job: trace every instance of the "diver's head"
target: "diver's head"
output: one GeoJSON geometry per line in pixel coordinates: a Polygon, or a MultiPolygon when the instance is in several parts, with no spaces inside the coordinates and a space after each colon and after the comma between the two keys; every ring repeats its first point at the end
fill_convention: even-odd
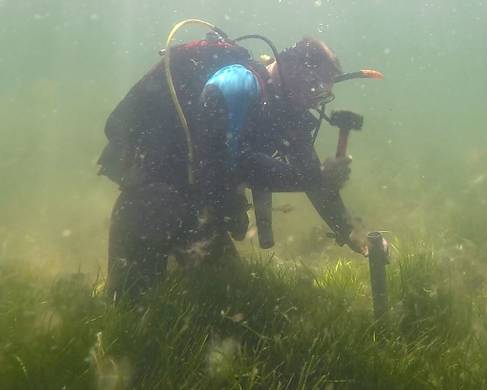
{"type": "Polygon", "coordinates": [[[285,87],[292,105],[298,110],[305,110],[333,100],[334,96],[332,90],[335,78],[342,73],[341,67],[336,56],[326,44],[314,38],[305,37],[293,46],[285,50],[279,54],[279,63],[284,80],[285,87]]]}

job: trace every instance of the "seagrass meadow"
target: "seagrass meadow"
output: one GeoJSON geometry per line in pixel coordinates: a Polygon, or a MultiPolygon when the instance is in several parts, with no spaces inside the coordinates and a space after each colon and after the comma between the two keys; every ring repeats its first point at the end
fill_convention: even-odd
{"type": "MultiPolygon", "coordinates": [[[[0,389],[487,389],[487,135],[486,128],[487,5],[485,1],[280,0],[244,1],[202,0],[190,1],[120,0],[63,2],[59,0],[0,0],[0,327],[0,389]],[[348,109],[364,115],[363,131],[350,135],[349,153],[353,155],[352,174],[342,194],[351,214],[362,219],[365,231],[382,231],[390,244],[390,261],[387,268],[388,314],[378,320],[373,315],[368,259],[338,246],[303,194],[275,194],[274,222],[275,248],[259,250],[253,218],[246,239],[237,245],[242,259],[181,269],[174,261],[165,279],[135,302],[123,299],[116,304],[104,293],[110,212],[118,192],[115,184],[97,174],[97,159],[106,142],[103,130],[106,118],[132,85],[157,61],[171,27],[185,18],[200,18],[215,24],[233,37],[255,33],[265,35],[281,50],[306,35],[322,39],[335,51],[345,72],[368,68],[382,71],[384,80],[352,80],[334,86],[335,99],[326,110],[348,109]]],[[[315,144],[322,160],[334,155],[338,131],[324,123],[315,144]]],[[[204,38],[204,27],[182,28],[175,42],[204,38]]],[[[245,44],[257,56],[270,50],[259,42],[245,44]]]]}

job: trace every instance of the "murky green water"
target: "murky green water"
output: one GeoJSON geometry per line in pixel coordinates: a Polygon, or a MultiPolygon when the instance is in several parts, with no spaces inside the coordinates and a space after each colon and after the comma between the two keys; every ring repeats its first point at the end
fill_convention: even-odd
{"type": "MultiPolygon", "coordinates": [[[[363,132],[352,135],[350,151],[354,158],[352,178],[343,194],[352,212],[363,217],[370,229],[386,230],[399,237],[421,237],[435,242],[445,251],[455,250],[470,251],[480,262],[486,258],[487,192],[486,70],[487,64],[487,3],[483,1],[379,1],[274,0],[233,2],[223,1],[118,1],[0,0],[0,135],[0,258],[45,263],[50,270],[71,269],[95,270],[104,267],[109,214],[117,188],[105,178],[96,176],[96,160],[105,142],[103,128],[106,117],[129,88],[155,62],[171,27],[182,18],[197,17],[215,23],[232,36],[254,33],[264,34],[282,49],[307,34],[324,40],[337,52],[345,71],[374,67],[386,75],[383,81],[353,81],[335,86],[336,100],[330,107],[355,110],[366,116],[363,132]]],[[[276,216],[277,253],[299,255],[299,245],[320,221],[301,195],[278,196],[276,203],[292,202],[296,209],[292,213],[276,216]]],[[[336,130],[323,126],[318,141],[322,158],[333,153],[337,137],[336,130]]],[[[181,40],[202,37],[204,30],[191,28],[177,35],[181,40]]],[[[331,248],[326,253],[350,256],[350,251],[331,248]]],[[[254,44],[256,54],[267,48],[254,44]]]]}
{"type": "MultiPolygon", "coordinates": [[[[0,335],[0,388],[127,388],[130,381],[136,388],[279,388],[372,389],[485,389],[487,360],[487,210],[487,0],[251,0],[243,1],[205,0],[184,1],[126,0],[0,0],[0,335]],[[352,214],[362,217],[368,230],[382,230],[397,247],[388,270],[389,322],[374,324],[367,261],[326,237],[323,224],[302,194],[277,194],[274,205],[292,204],[293,212],[274,214],[275,247],[272,260],[242,262],[215,269],[210,267],[171,273],[156,294],[147,294],[136,306],[114,305],[103,293],[109,217],[118,188],[106,178],[97,176],[96,161],[106,141],[103,131],[106,118],[130,87],[157,61],[172,25],[185,18],[200,18],[216,24],[233,37],[253,33],[263,34],[283,49],[307,34],[324,40],[335,50],[346,72],[370,67],[386,74],[383,81],[355,80],[335,86],[336,100],[327,108],[355,110],[366,117],[363,131],[351,135],[349,151],[353,156],[352,177],[342,194],[352,214]]],[[[316,143],[322,159],[335,154],[337,129],[323,125],[316,143]]],[[[178,41],[204,37],[205,29],[191,27],[178,32],[178,41]]],[[[255,254],[256,236],[238,245],[241,252],[255,254]]],[[[255,54],[268,50],[263,44],[250,44],[255,54]]]]}

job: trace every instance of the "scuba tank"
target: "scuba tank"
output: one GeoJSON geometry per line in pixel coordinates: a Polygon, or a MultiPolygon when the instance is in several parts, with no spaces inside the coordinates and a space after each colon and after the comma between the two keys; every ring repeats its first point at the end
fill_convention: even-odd
{"type": "MultiPolygon", "coordinates": [[[[166,49],[160,52],[164,57],[166,82],[169,88],[170,95],[177,112],[180,122],[185,132],[187,148],[188,176],[188,182],[190,185],[194,183],[193,160],[193,147],[188,124],[184,113],[179,102],[179,97],[180,93],[177,93],[171,70],[172,65],[171,56],[171,51],[177,53],[183,51],[188,48],[201,47],[208,49],[209,46],[222,47],[226,50],[224,57],[232,58],[233,54],[241,55],[245,53],[242,57],[243,62],[250,63],[250,55],[247,51],[236,44],[236,42],[248,39],[260,39],[266,42],[270,47],[273,52],[275,58],[278,59],[278,51],[270,40],[260,35],[248,35],[237,38],[233,40],[229,40],[226,34],[215,26],[203,21],[197,20],[187,20],[179,23],[173,28],[168,37],[166,49]],[[188,23],[204,24],[211,29],[207,36],[207,41],[198,41],[188,44],[171,48],[170,44],[175,33],[178,29],[188,23]]],[[[272,226],[272,192],[265,190],[259,190],[252,188],[252,194],[256,223],[258,231],[259,245],[263,248],[271,248],[274,244],[272,226]]],[[[199,85],[193,85],[189,86],[190,90],[202,90],[204,84],[211,73],[226,65],[224,60],[222,62],[220,56],[205,50],[205,55],[211,55],[203,61],[199,61],[192,57],[190,58],[192,63],[196,62],[200,68],[206,63],[209,65],[203,66],[204,72],[200,72],[200,76],[199,85]],[[218,61],[207,61],[207,59],[214,59],[218,57],[218,61]]],[[[238,58],[233,57],[232,63],[239,63],[238,58]]],[[[284,79],[281,74],[282,83],[284,79]]],[[[277,70],[281,71],[280,66],[277,70]]]]}

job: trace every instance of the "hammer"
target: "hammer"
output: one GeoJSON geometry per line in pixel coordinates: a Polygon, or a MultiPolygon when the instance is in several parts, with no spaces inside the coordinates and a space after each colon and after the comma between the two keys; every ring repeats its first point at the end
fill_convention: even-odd
{"type": "Polygon", "coordinates": [[[350,111],[344,110],[340,110],[336,111],[333,111],[330,117],[329,123],[333,126],[339,127],[339,136],[336,153],[336,158],[345,157],[347,152],[348,137],[351,130],[361,130],[363,123],[363,116],[359,114],[350,111]]]}
{"type": "MultiPolygon", "coordinates": [[[[328,122],[333,126],[339,127],[340,130],[339,135],[339,139],[337,147],[336,158],[343,157],[346,155],[349,130],[361,130],[363,123],[363,117],[360,115],[349,111],[341,110],[333,112],[328,122]]],[[[346,80],[362,78],[374,79],[379,80],[384,78],[384,76],[381,72],[371,69],[363,69],[356,72],[347,73],[339,75],[334,79],[334,83],[338,83],[346,80]]]]}

